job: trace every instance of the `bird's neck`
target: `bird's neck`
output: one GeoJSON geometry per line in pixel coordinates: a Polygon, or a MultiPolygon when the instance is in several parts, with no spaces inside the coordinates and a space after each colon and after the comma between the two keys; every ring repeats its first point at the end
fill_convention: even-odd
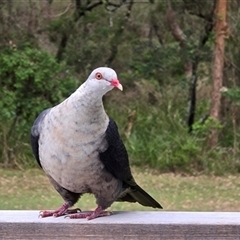
{"type": "Polygon", "coordinates": [[[107,118],[108,118],[106,113],[104,109],[102,98],[102,94],[89,90],[87,92],[85,88],[80,88],[74,92],[66,101],[67,102],[63,103],[68,105],[68,109],[71,109],[72,113],[70,114],[73,114],[81,119],[81,116],[83,116],[83,121],[87,121],[102,122],[108,121],[107,118]]]}
{"type": "Polygon", "coordinates": [[[85,141],[89,142],[96,138],[103,135],[105,132],[109,123],[109,119],[104,109],[101,95],[92,92],[86,91],[79,91],[79,89],[69,97],[61,103],[55,107],[51,109],[49,116],[50,123],[55,119],[55,127],[59,129],[68,129],[68,134],[69,138],[75,134],[82,137],[85,141]],[[56,124],[56,119],[58,120],[56,124]],[[91,137],[86,137],[90,135],[91,137]],[[58,117],[61,116],[61,118],[58,117]]]}
{"type": "Polygon", "coordinates": [[[74,98],[72,99],[74,102],[79,107],[86,107],[90,112],[91,110],[95,111],[98,109],[102,111],[102,109],[104,110],[102,98],[103,98],[103,94],[98,92],[91,89],[87,89],[84,84],[72,94],[74,98]]]}

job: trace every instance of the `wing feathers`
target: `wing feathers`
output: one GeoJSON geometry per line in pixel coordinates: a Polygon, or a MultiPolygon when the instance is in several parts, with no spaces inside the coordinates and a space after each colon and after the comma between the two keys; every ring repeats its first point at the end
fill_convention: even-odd
{"type": "Polygon", "coordinates": [[[139,186],[138,186],[133,177],[131,173],[129,164],[128,155],[124,145],[119,135],[117,126],[115,122],[110,118],[108,127],[106,131],[106,138],[108,145],[108,147],[106,151],[99,154],[100,159],[103,163],[108,171],[112,173],[116,178],[123,181],[123,192],[117,201],[138,202],[144,206],[149,206],[155,208],[162,208],[162,206],[156,201],[147,193],[139,186]]]}
{"type": "Polygon", "coordinates": [[[40,167],[42,167],[40,162],[39,153],[39,146],[38,142],[40,134],[40,130],[39,126],[40,124],[43,120],[47,114],[50,110],[51,109],[47,109],[40,113],[39,115],[36,119],[31,129],[31,146],[35,157],[40,167]]]}

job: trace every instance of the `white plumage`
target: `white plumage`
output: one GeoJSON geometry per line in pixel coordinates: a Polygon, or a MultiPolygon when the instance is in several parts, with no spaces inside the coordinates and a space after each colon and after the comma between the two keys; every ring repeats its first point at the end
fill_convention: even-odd
{"type": "Polygon", "coordinates": [[[33,151],[38,162],[45,172],[53,185],[63,198],[65,202],[62,207],[55,211],[43,211],[40,216],[44,217],[53,215],[60,216],[67,213],[69,207],[75,204],[80,196],[85,193],[93,193],[97,200],[98,208],[90,215],[79,214],[78,217],[88,217],[89,219],[110,214],[102,210],[110,206],[113,202],[117,200],[134,202],[137,201],[146,206],[162,207],[138,186],[132,177],[130,169],[126,150],[119,136],[115,122],[108,117],[104,109],[102,99],[103,95],[115,87],[122,90],[122,86],[118,81],[116,72],[112,69],[103,67],[94,70],[87,79],[76,91],[60,104],[42,112],[34,122],[31,132],[31,139],[33,151]],[[136,188],[131,196],[132,188],[136,188]]]}

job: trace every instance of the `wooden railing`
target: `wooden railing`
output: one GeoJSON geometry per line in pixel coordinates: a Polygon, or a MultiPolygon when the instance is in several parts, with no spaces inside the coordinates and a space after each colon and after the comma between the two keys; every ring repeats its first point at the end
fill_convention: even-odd
{"type": "Polygon", "coordinates": [[[56,218],[51,217],[47,218],[38,218],[39,211],[6,211],[2,210],[0,213],[0,240],[18,239],[51,240],[55,239],[59,240],[66,239],[70,240],[81,239],[141,239],[162,239],[166,240],[175,239],[179,240],[184,239],[192,240],[197,239],[210,240],[240,239],[240,213],[232,212],[166,212],[162,211],[144,212],[114,212],[112,216],[103,217],[88,221],[85,219],[71,219],[62,217],[56,218]]]}

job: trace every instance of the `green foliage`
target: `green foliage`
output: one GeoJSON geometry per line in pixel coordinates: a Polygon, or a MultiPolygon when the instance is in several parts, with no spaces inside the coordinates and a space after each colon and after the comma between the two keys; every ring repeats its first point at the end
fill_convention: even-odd
{"type": "Polygon", "coordinates": [[[5,166],[14,165],[22,166],[28,159],[31,154],[28,135],[34,118],[44,109],[61,101],[76,89],[76,81],[72,78],[76,74],[83,80],[95,67],[108,65],[116,70],[124,87],[124,97],[112,94],[104,99],[110,114],[119,124],[121,133],[127,146],[132,163],[142,166],[148,165],[163,171],[207,171],[221,174],[225,171],[239,171],[240,167],[239,159],[240,149],[239,109],[240,99],[239,81],[240,73],[238,66],[240,59],[239,37],[240,21],[236,21],[240,14],[238,1],[231,1],[228,12],[228,25],[231,30],[230,34],[226,33],[224,84],[229,89],[224,94],[229,102],[228,106],[222,106],[223,118],[219,124],[209,117],[205,122],[199,120],[209,112],[211,98],[210,94],[213,48],[215,41],[215,34],[212,28],[214,8],[214,1],[171,0],[171,4],[174,12],[172,20],[183,41],[177,37],[170,25],[167,12],[169,7],[167,1],[150,1],[143,4],[136,0],[129,9],[129,0],[120,6],[107,6],[107,1],[93,7],[92,1],[84,1],[80,4],[72,4],[68,1],[43,1],[42,5],[35,1],[2,1],[0,11],[1,20],[0,61],[0,137],[2,144],[0,148],[0,164],[5,166]],[[189,84],[186,80],[186,74],[191,75],[191,70],[198,81],[195,120],[192,133],[188,134],[188,128],[184,125],[186,121],[185,111],[189,97],[189,84]],[[207,138],[212,129],[219,129],[219,145],[213,149],[208,149],[207,138]],[[129,125],[128,114],[136,110],[136,114],[130,134],[122,126],[129,125]],[[197,69],[187,69],[190,62],[199,63],[197,69]],[[56,63],[54,55],[63,63],[56,63]]]}
{"type": "Polygon", "coordinates": [[[159,84],[163,85],[169,83],[169,80],[175,77],[179,79],[180,76],[183,76],[183,68],[179,52],[180,54],[178,44],[174,43],[166,46],[160,46],[149,41],[142,41],[136,40],[133,45],[132,54],[132,58],[129,63],[130,67],[138,79],[144,77],[144,79],[153,79],[158,80],[159,84]],[[172,68],[175,71],[171,71],[172,68]],[[138,53],[141,52],[141,55],[138,53]]]}
{"type": "Polygon", "coordinates": [[[193,129],[193,133],[198,135],[202,135],[206,137],[212,129],[222,129],[223,127],[220,122],[215,119],[211,117],[209,117],[203,122],[195,122],[192,127],[193,129]]]}
{"type": "Polygon", "coordinates": [[[43,110],[57,103],[68,95],[73,91],[75,83],[74,79],[72,78],[63,64],[59,65],[51,55],[41,50],[31,48],[29,45],[19,49],[18,48],[9,46],[0,51],[0,60],[1,98],[0,105],[1,109],[0,116],[1,127],[2,129],[0,134],[3,144],[0,149],[1,157],[0,162],[3,162],[14,157],[21,148],[25,148],[25,142],[30,140],[26,137],[29,135],[30,127],[37,115],[43,110]]]}
{"type": "Polygon", "coordinates": [[[192,172],[197,170],[203,170],[200,162],[199,156],[201,153],[203,145],[203,140],[194,135],[189,135],[186,128],[182,126],[181,116],[179,112],[171,113],[166,115],[165,112],[160,110],[153,115],[151,110],[149,117],[145,118],[142,111],[140,112],[137,120],[133,131],[127,142],[131,154],[133,158],[133,162],[138,165],[148,165],[153,168],[156,168],[164,172],[173,171],[173,172],[180,171],[192,172]]]}
{"type": "Polygon", "coordinates": [[[223,95],[227,96],[230,100],[234,101],[237,105],[240,105],[240,87],[236,87],[232,88],[223,88],[222,91],[223,95]]]}
{"type": "MultiPolygon", "coordinates": [[[[210,131],[214,129],[222,129],[224,126],[217,121],[210,117],[203,122],[195,122],[192,133],[188,134],[188,128],[182,123],[185,116],[184,105],[185,100],[181,84],[175,86],[165,90],[162,94],[157,89],[157,83],[140,81],[135,88],[135,92],[131,92],[132,88],[125,96],[121,97],[122,105],[116,109],[116,101],[107,101],[107,108],[109,115],[113,117],[121,127],[120,131],[128,150],[131,163],[138,166],[148,166],[152,168],[160,170],[162,172],[184,172],[194,174],[201,172],[222,175],[227,172],[235,173],[239,171],[239,162],[236,154],[234,158],[229,148],[220,147],[213,149],[208,149],[206,144],[210,131]],[[127,127],[129,123],[128,115],[132,113],[135,109],[136,112],[130,134],[126,132],[127,127]],[[150,91],[156,98],[153,104],[149,98],[150,91]],[[131,94],[131,101],[128,100],[131,94]],[[141,102],[137,101],[141,98],[141,102]]],[[[205,103],[205,109],[202,105],[203,114],[206,110],[208,105],[205,103]]]]}

